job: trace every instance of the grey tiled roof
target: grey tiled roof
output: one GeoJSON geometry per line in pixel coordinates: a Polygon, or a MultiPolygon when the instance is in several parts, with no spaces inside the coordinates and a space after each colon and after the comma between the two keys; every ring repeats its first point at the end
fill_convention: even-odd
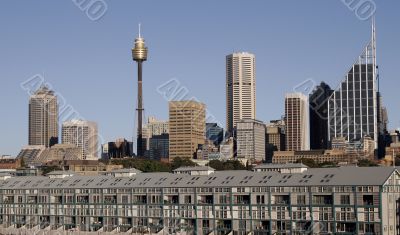
{"type": "Polygon", "coordinates": [[[137,169],[133,168],[126,168],[122,169],[117,169],[110,171],[113,173],[141,173],[141,171],[137,169]]]}
{"type": "Polygon", "coordinates": [[[0,189],[35,189],[58,188],[106,188],[163,187],[183,188],[188,187],[245,187],[249,186],[264,187],[276,186],[280,187],[301,186],[352,186],[365,185],[376,186],[383,185],[387,179],[395,170],[393,167],[342,167],[338,168],[326,168],[310,169],[302,173],[292,174],[283,174],[275,172],[230,171],[218,171],[212,174],[203,176],[201,175],[197,176],[181,174],[161,173],[139,173],[132,177],[118,178],[107,176],[81,176],[77,175],[60,179],[51,179],[47,177],[40,176],[30,177],[14,177],[0,182],[0,189]]]}

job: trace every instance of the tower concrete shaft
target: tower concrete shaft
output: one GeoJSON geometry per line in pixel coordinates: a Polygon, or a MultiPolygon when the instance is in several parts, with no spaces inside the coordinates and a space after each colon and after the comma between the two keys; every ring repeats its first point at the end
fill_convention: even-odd
{"type": "Polygon", "coordinates": [[[137,100],[138,104],[137,109],[138,117],[137,140],[137,156],[139,157],[143,157],[144,155],[143,140],[143,113],[144,109],[143,104],[143,93],[142,88],[143,90],[142,81],[142,63],[147,60],[147,47],[145,47],[145,42],[143,38],[141,37],[140,32],[140,24],[139,27],[139,37],[135,39],[135,44],[133,49],[132,50],[132,54],[133,60],[137,62],[138,68],[138,95],[137,100]]]}

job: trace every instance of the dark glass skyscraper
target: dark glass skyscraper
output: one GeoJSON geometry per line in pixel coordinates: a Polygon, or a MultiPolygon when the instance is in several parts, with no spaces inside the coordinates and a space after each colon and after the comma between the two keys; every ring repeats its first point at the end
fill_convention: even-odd
{"type": "Polygon", "coordinates": [[[169,154],[169,134],[163,133],[165,134],[157,135],[153,135],[150,139],[150,144],[149,151],[150,159],[155,160],[160,160],[164,159],[168,160],[169,154]]]}
{"type": "Polygon", "coordinates": [[[215,123],[206,123],[206,138],[211,141],[217,146],[223,141],[224,133],[223,128],[217,125],[219,124],[215,123]]]}
{"type": "Polygon", "coordinates": [[[310,149],[328,149],[329,145],[328,128],[328,101],[333,92],[329,85],[323,82],[317,86],[309,96],[310,118],[310,149]]]}
{"type": "Polygon", "coordinates": [[[378,88],[376,66],[376,51],[375,28],[373,23],[372,38],[362,53],[350,68],[344,79],[339,86],[330,97],[328,105],[329,110],[328,115],[328,132],[330,141],[335,138],[344,137],[348,143],[356,143],[366,136],[371,137],[375,142],[375,149],[378,145],[378,88]]]}

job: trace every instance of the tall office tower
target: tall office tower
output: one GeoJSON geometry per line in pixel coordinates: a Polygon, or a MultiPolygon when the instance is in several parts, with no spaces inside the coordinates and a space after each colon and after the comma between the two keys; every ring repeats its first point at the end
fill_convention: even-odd
{"type": "Polygon", "coordinates": [[[329,124],[328,132],[330,142],[334,139],[343,137],[350,144],[355,144],[367,136],[371,137],[375,142],[375,149],[378,149],[379,127],[378,123],[379,117],[379,110],[378,83],[376,57],[375,25],[373,21],[372,36],[371,40],[365,48],[362,54],[360,55],[347,73],[344,79],[331,96],[328,103],[329,109],[329,116],[328,120],[329,124]]]}
{"type": "Polygon", "coordinates": [[[58,105],[57,98],[53,91],[49,90],[47,86],[43,86],[38,90],[30,97],[29,104],[29,145],[42,145],[48,147],[58,143],[58,105]]]}
{"type": "Polygon", "coordinates": [[[149,155],[150,159],[163,161],[164,160],[168,160],[169,154],[169,134],[164,133],[160,135],[154,135],[150,138],[149,151],[149,155]]]}
{"type": "Polygon", "coordinates": [[[143,113],[144,109],[143,104],[142,79],[142,63],[147,60],[148,49],[145,45],[145,40],[141,37],[140,30],[140,23],[139,25],[139,34],[138,38],[135,39],[134,47],[132,50],[132,54],[133,60],[137,62],[138,68],[138,81],[137,112],[138,116],[137,141],[137,156],[142,157],[144,156],[143,141],[142,135],[143,121],[143,113]]]}
{"type": "Polygon", "coordinates": [[[286,150],[288,151],[309,150],[309,116],[308,97],[300,93],[292,93],[286,95],[285,100],[285,108],[286,140],[286,150]]]}
{"type": "Polygon", "coordinates": [[[265,125],[260,121],[252,119],[244,119],[237,122],[236,142],[237,140],[237,158],[242,159],[246,159],[252,162],[260,162],[265,161],[265,153],[266,147],[265,149],[266,144],[265,137],[265,125]]]}
{"type": "Polygon", "coordinates": [[[328,124],[328,101],[330,96],[332,95],[333,91],[330,86],[323,82],[316,87],[309,96],[310,122],[310,148],[314,150],[321,149],[329,149],[328,124]]]}
{"type": "Polygon", "coordinates": [[[98,128],[96,123],[94,122],[79,120],[73,120],[62,123],[62,144],[73,144],[81,149],[83,159],[98,159],[98,128]]]}
{"type": "Polygon", "coordinates": [[[199,147],[205,143],[205,105],[195,101],[171,101],[169,104],[169,132],[170,130],[169,139],[169,155],[170,161],[175,157],[193,158],[194,155],[199,147]]]}
{"type": "Polygon", "coordinates": [[[226,56],[226,115],[227,131],[232,137],[232,134],[237,122],[242,119],[256,119],[256,92],[255,69],[255,55],[248,53],[242,52],[240,53],[236,53],[226,56]]]}
{"type": "Polygon", "coordinates": [[[220,144],[223,140],[224,136],[224,132],[222,127],[218,126],[218,124],[216,123],[206,123],[206,138],[211,141],[212,141],[214,145],[219,146],[220,144]]]}

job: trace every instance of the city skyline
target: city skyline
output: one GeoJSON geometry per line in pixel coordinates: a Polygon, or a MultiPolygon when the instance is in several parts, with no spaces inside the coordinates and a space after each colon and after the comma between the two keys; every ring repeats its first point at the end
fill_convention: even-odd
{"type": "MultiPolygon", "coordinates": [[[[43,59],[39,64],[28,66],[27,64],[28,69],[21,73],[13,73],[13,69],[6,68],[5,74],[2,74],[2,80],[5,80],[5,95],[9,97],[11,90],[16,97],[13,104],[0,102],[2,108],[8,110],[8,114],[17,117],[12,120],[5,116],[1,129],[3,133],[8,133],[8,126],[12,123],[21,127],[16,127],[16,133],[10,133],[10,138],[4,139],[6,136],[1,136],[0,154],[7,154],[16,155],[20,148],[27,144],[26,139],[27,128],[26,115],[24,115],[28,98],[24,91],[19,87],[20,83],[35,75],[44,73],[46,79],[56,92],[63,95],[69,104],[77,110],[86,118],[98,122],[101,135],[107,140],[116,139],[113,137],[132,137],[134,130],[132,125],[132,121],[134,117],[133,111],[135,107],[134,98],[137,94],[134,91],[134,81],[135,71],[132,67],[132,63],[121,72],[124,78],[120,81],[116,79],[117,86],[112,86],[110,90],[104,90],[108,83],[102,86],[92,83],[93,92],[89,93],[89,99],[85,100],[82,97],[87,94],[82,91],[87,89],[90,82],[94,82],[96,75],[90,76],[86,73],[95,74],[100,70],[105,71],[96,67],[91,68],[92,64],[82,70],[76,69],[78,78],[70,78],[70,84],[61,82],[62,77],[72,75],[68,73],[62,75],[59,79],[56,70],[58,66],[52,67],[52,63],[46,64],[43,59]],[[102,113],[97,109],[90,106],[103,106],[105,104],[100,96],[108,96],[110,100],[105,103],[117,101],[119,97],[114,90],[123,90],[119,92],[125,95],[126,102],[122,106],[129,106],[129,111],[125,114],[130,118],[118,118],[108,121],[109,116],[101,117],[102,113]],[[129,83],[127,91],[121,84],[122,80],[129,83]],[[79,82],[80,88],[73,87],[79,82]],[[17,78],[9,81],[7,77],[17,78]],[[91,77],[86,80],[81,77],[91,77]],[[22,106],[18,108],[10,106],[22,106]],[[10,87],[10,83],[12,89],[6,89],[10,87]],[[98,88],[95,92],[94,88],[98,88]]],[[[272,119],[278,118],[285,112],[282,103],[284,98],[283,94],[291,91],[294,87],[313,76],[317,86],[320,81],[324,81],[330,85],[333,89],[337,87],[346,68],[351,60],[368,40],[370,25],[369,21],[361,22],[344,6],[339,4],[326,4],[329,5],[335,5],[336,9],[341,7],[342,14],[346,14],[345,20],[339,23],[345,24],[350,22],[354,30],[358,30],[353,35],[361,35],[355,38],[339,51],[343,54],[334,54],[341,62],[337,63],[332,68],[335,72],[329,75],[330,79],[312,75],[319,73],[320,68],[312,66],[308,72],[302,71],[297,78],[287,84],[283,81],[278,91],[273,91],[274,84],[270,84],[274,79],[274,75],[268,76],[268,70],[273,70],[273,66],[269,63],[265,63],[268,54],[254,46],[251,45],[246,48],[241,42],[238,43],[239,47],[236,51],[248,51],[255,54],[257,58],[257,90],[267,90],[266,94],[262,94],[260,100],[260,92],[258,92],[257,118],[267,122],[272,119]],[[279,99],[279,104],[271,105],[270,99],[274,100],[279,99]],[[359,32],[357,27],[363,28],[359,32]],[[275,95],[280,92],[282,95],[275,95]],[[308,76],[304,76],[307,72],[308,76]]],[[[181,76],[168,74],[175,73],[171,70],[163,72],[165,80],[161,80],[153,79],[157,77],[151,70],[156,69],[159,62],[150,60],[145,66],[146,67],[144,77],[151,81],[145,81],[145,92],[146,116],[153,115],[161,119],[166,119],[168,112],[168,103],[161,95],[157,94],[156,88],[166,82],[172,77],[176,76],[177,80],[181,82],[182,87],[187,87],[190,92],[189,95],[197,98],[208,106],[210,113],[215,116],[220,123],[224,124],[225,117],[224,106],[225,100],[223,96],[224,85],[224,66],[220,64],[224,62],[224,57],[231,52],[224,47],[224,51],[213,54],[212,61],[218,60],[218,68],[212,70],[217,73],[210,73],[213,80],[208,80],[210,86],[214,86],[211,91],[219,91],[219,94],[213,96],[201,89],[209,89],[209,87],[199,86],[199,82],[186,76],[184,72],[181,76]]],[[[395,113],[396,101],[391,99],[395,93],[389,87],[391,86],[396,87],[395,75],[387,76],[387,71],[395,70],[395,66],[390,66],[390,62],[385,64],[384,60],[389,60],[383,55],[388,54],[387,47],[394,50],[389,52],[393,54],[396,49],[394,43],[386,43],[389,34],[381,33],[386,31],[390,27],[379,23],[388,18],[384,15],[378,15],[377,20],[378,36],[377,40],[378,46],[378,65],[382,66],[381,76],[383,80],[381,86],[381,91],[389,111],[390,129],[397,128],[399,119],[395,113]],[[380,42],[380,38],[386,38],[386,41],[380,42]]],[[[136,26],[136,21],[130,24],[129,30],[124,28],[125,34],[131,35],[123,39],[125,50],[129,52],[129,45],[137,33],[136,26]]],[[[142,21],[146,26],[143,34],[144,34],[150,46],[155,37],[153,32],[157,31],[154,25],[142,21]]],[[[172,42],[164,42],[154,46],[154,54],[158,50],[165,52],[166,48],[172,44],[179,44],[174,41],[172,42]]],[[[122,54],[118,49],[112,57],[120,59],[121,57],[129,63],[126,57],[129,53],[122,54]]],[[[108,14],[98,22],[92,23],[94,25],[109,24],[107,21],[108,14]]],[[[118,72],[112,65],[106,72],[111,78],[111,75],[118,72]]],[[[203,66],[201,63],[200,66],[194,67],[190,64],[189,68],[196,74],[203,66]]],[[[72,60],[80,56],[79,50],[67,56],[72,60]]],[[[290,62],[289,58],[287,62],[278,57],[278,65],[282,66],[290,62]]],[[[184,69],[179,67],[171,66],[177,74],[181,74],[184,69]]],[[[24,45],[35,49],[41,47],[41,43],[24,45]]],[[[218,41],[224,38],[222,34],[212,35],[218,41]]],[[[322,63],[318,66],[329,67],[330,62],[322,63]]],[[[83,41],[79,43],[91,47],[90,42],[83,41]]],[[[94,57],[85,54],[85,58],[90,60],[94,57]]],[[[68,68],[75,63],[67,63],[64,65],[68,68]]],[[[340,30],[332,30],[332,33],[344,32],[340,30]]],[[[11,45],[7,40],[8,34],[6,32],[6,45],[11,45]]],[[[294,43],[297,41],[293,38],[287,41],[294,43]]],[[[247,44],[254,43],[255,36],[247,44]]],[[[320,36],[315,30],[313,37],[320,36]]],[[[281,49],[284,47],[277,44],[273,45],[281,49]]],[[[239,41],[233,39],[228,45],[239,41]]],[[[113,46],[109,45],[109,50],[113,51],[113,46]]],[[[116,104],[116,111],[121,104],[116,104]]],[[[14,60],[13,56],[10,56],[10,61],[14,60]]],[[[333,47],[342,46],[339,43],[333,47]]],[[[335,40],[329,42],[334,44],[335,40]]],[[[308,26],[303,29],[308,30],[308,26]]],[[[217,45],[222,45],[221,41],[217,45]]],[[[9,67],[7,62],[5,67],[9,67]]],[[[281,75],[287,77],[291,75],[281,75]]],[[[310,27],[315,26],[311,23],[310,27]]],[[[6,52],[5,55],[11,55],[6,52]]],[[[0,49],[4,49],[2,45],[0,49]]],[[[392,39],[395,41],[396,37],[392,39]]]]}

